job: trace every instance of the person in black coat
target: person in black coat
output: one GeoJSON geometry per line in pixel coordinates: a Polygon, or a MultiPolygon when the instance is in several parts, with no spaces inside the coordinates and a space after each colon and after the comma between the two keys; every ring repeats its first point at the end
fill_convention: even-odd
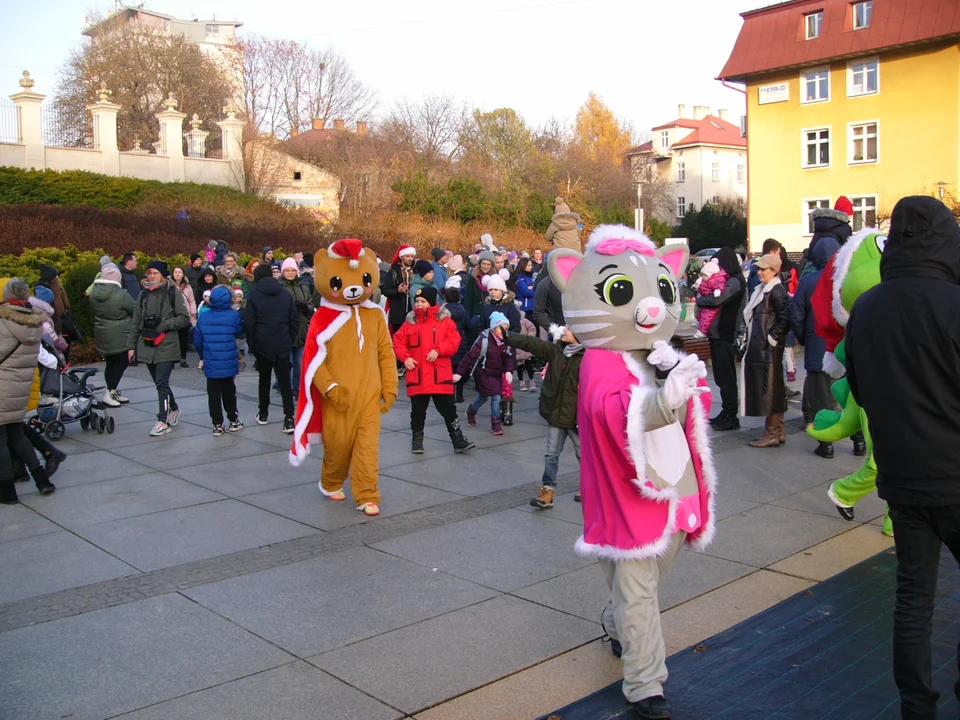
{"type": "Polygon", "coordinates": [[[960,560],[960,367],[960,226],[947,207],[932,197],[914,196],[901,199],[894,208],[880,266],[881,282],[858,298],[847,322],[845,341],[849,387],[868,417],[877,475],[878,496],[887,501],[894,528],[898,568],[893,637],[894,678],[900,691],[902,717],[936,717],[938,694],[931,682],[931,627],[942,543],[948,546],[956,562],[960,560]]]}
{"type": "Polygon", "coordinates": [[[550,277],[546,269],[546,260],[537,278],[535,289],[533,318],[536,325],[547,330],[553,325],[566,326],[562,304],[562,294],[550,277]]]}
{"type": "Polygon", "coordinates": [[[742,362],[743,416],[766,417],[765,435],[749,445],[759,448],[777,447],[785,442],[783,418],[787,408],[786,401],[783,362],[784,345],[789,331],[789,308],[790,298],[780,278],[781,266],[779,255],[771,253],[760,258],[757,263],[760,284],[753,293],[744,310],[744,319],[748,332],[746,353],[742,362]]]}
{"type": "Polygon", "coordinates": [[[291,351],[296,341],[299,328],[299,318],[293,298],[273,276],[271,266],[261,263],[254,272],[255,287],[246,297],[246,307],[242,310],[245,332],[249,349],[255,356],[259,378],[259,410],[257,421],[261,426],[267,424],[270,403],[271,375],[275,373],[282,400],[284,416],[283,431],[288,434],[294,432],[294,411],[291,384],[291,351]]]}
{"type": "MultiPolygon", "coordinates": [[[[460,346],[452,360],[452,366],[457,367],[462,359],[470,349],[471,345],[469,328],[470,320],[469,314],[461,302],[460,291],[457,287],[451,285],[448,279],[447,287],[442,291],[446,302],[444,306],[450,314],[451,318],[456,325],[461,338],[460,346]]],[[[455,402],[459,403],[464,401],[463,390],[468,378],[462,378],[455,386],[455,402]]]]}
{"type": "Polygon", "coordinates": [[[137,277],[134,272],[137,268],[137,258],[135,254],[131,252],[127,252],[122,257],[119,267],[121,274],[121,280],[122,286],[131,296],[134,300],[138,300],[141,290],[140,280],[137,277]]]}

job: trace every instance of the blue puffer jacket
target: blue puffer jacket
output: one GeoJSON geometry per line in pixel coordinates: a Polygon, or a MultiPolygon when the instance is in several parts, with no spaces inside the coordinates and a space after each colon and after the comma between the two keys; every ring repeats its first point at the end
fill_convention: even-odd
{"type": "Polygon", "coordinates": [[[521,304],[521,309],[526,313],[528,317],[532,317],[534,309],[536,288],[536,279],[533,273],[522,273],[516,277],[517,294],[521,304]]]}
{"type": "Polygon", "coordinates": [[[231,308],[232,294],[228,287],[222,285],[215,288],[211,293],[209,310],[199,316],[194,335],[194,346],[204,363],[204,373],[207,378],[215,379],[236,377],[239,373],[239,355],[237,339],[243,337],[244,325],[239,312],[231,308]]]}

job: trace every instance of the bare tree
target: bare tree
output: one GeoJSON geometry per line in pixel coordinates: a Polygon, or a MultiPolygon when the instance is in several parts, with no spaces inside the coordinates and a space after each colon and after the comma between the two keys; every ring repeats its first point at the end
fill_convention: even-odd
{"type": "Polygon", "coordinates": [[[644,210],[645,217],[655,218],[672,223],[676,215],[676,210],[673,183],[663,177],[657,168],[657,164],[650,156],[642,154],[631,156],[631,172],[634,188],[640,188],[639,206],[644,210]]]}
{"type": "Polygon", "coordinates": [[[384,134],[393,137],[395,141],[412,149],[428,162],[441,158],[451,161],[461,150],[460,136],[468,117],[468,110],[466,105],[457,101],[450,95],[427,95],[415,102],[405,98],[399,101],[385,122],[383,130],[384,134]]]}

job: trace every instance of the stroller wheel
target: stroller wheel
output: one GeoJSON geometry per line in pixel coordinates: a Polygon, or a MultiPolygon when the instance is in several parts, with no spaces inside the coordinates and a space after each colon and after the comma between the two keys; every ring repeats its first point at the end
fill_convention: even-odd
{"type": "Polygon", "coordinates": [[[106,420],[101,416],[96,418],[96,429],[98,434],[104,434],[106,427],[106,420]]]}
{"type": "Polygon", "coordinates": [[[84,417],[80,419],[80,426],[83,431],[86,431],[90,429],[91,425],[89,417],[84,417]]]}
{"type": "Polygon", "coordinates": [[[113,417],[109,417],[107,420],[106,429],[108,434],[113,434],[115,430],[115,421],[113,417]]]}
{"type": "Polygon", "coordinates": [[[57,441],[63,438],[65,434],[65,427],[63,423],[59,421],[53,421],[46,426],[45,433],[47,437],[50,441],[57,441]]]}

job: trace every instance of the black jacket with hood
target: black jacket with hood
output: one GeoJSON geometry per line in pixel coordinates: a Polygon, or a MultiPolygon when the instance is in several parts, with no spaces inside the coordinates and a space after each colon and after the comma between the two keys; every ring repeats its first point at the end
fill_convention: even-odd
{"type": "Polygon", "coordinates": [[[708,338],[733,343],[743,323],[742,313],[746,297],[746,281],[734,250],[728,247],[723,247],[711,259],[717,259],[720,266],[729,275],[724,287],[719,296],[697,296],[696,304],[700,307],[709,308],[719,308],[717,319],[712,323],[708,332],[708,338]]]}
{"type": "Polygon", "coordinates": [[[823,360],[826,350],[826,340],[815,332],[816,320],[812,304],[812,296],[829,260],[839,249],[839,242],[833,236],[825,236],[819,244],[814,248],[811,261],[815,270],[801,278],[797,290],[791,301],[790,308],[791,327],[798,340],[804,347],[804,368],[808,371],[823,372],[823,360]]]}
{"type": "Polygon", "coordinates": [[[947,207],[934,198],[917,196],[902,198],[894,208],[889,235],[880,264],[881,282],[857,299],[846,328],[848,378],[853,395],[866,412],[874,444],[874,456],[878,469],[877,485],[880,497],[892,504],[919,506],[960,505],[960,352],[960,227],[947,207]]]}
{"type": "Polygon", "coordinates": [[[822,237],[832,237],[837,240],[838,245],[842,246],[853,235],[849,216],[842,211],[826,208],[820,208],[812,212],[814,232],[808,247],[808,257],[813,258],[813,251],[822,237]]]}
{"type": "Polygon", "coordinates": [[[283,287],[277,279],[267,277],[257,281],[255,288],[246,296],[246,306],[241,313],[243,320],[247,342],[251,352],[273,361],[284,355],[289,355],[296,342],[300,323],[294,299],[283,287]]]}

